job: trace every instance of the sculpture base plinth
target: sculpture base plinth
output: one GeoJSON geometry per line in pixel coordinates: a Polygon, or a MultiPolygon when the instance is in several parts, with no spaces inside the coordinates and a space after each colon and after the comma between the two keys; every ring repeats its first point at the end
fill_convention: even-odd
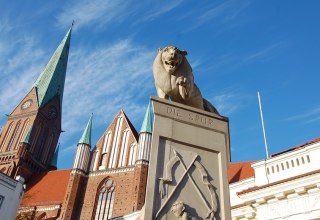
{"type": "Polygon", "coordinates": [[[153,97],[151,99],[154,111],[154,122],[146,196],[144,218],[145,220],[164,219],[170,220],[179,219],[231,219],[230,208],[227,172],[227,167],[230,160],[229,127],[227,118],[211,113],[166,100],[153,97]]]}

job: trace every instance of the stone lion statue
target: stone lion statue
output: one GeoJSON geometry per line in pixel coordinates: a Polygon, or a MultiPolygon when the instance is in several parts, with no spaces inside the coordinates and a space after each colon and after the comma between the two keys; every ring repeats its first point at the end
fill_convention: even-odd
{"type": "Polygon", "coordinates": [[[200,90],[194,82],[194,78],[191,66],[186,58],[187,52],[179,50],[176,46],[168,46],[167,47],[158,49],[158,53],[156,57],[153,65],[153,69],[156,89],[157,93],[160,98],[169,99],[169,98],[173,101],[177,102],[200,109],[219,114],[215,107],[211,103],[204,99],[202,97],[200,90]]]}

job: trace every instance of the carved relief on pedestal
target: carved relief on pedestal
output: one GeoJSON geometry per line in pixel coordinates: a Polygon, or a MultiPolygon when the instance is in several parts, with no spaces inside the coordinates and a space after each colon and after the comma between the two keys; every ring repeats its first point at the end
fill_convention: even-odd
{"type": "Polygon", "coordinates": [[[161,198],[161,206],[157,212],[156,219],[157,219],[166,207],[171,205],[170,213],[182,220],[189,219],[193,219],[187,208],[198,210],[190,204],[194,197],[200,197],[202,204],[200,205],[206,207],[206,213],[203,213],[206,219],[213,219],[218,207],[217,196],[214,189],[214,186],[210,183],[208,174],[205,168],[201,163],[201,157],[197,154],[195,152],[183,150],[178,150],[172,147],[173,156],[166,162],[163,177],[159,178],[159,195],[161,198]],[[177,195],[177,191],[181,191],[183,187],[193,188],[197,194],[187,195],[189,201],[183,201],[177,200],[176,202],[172,201],[174,197],[180,198],[182,195],[177,195]],[[175,171],[178,166],[182,167],[183,172],[178,175],[175,171]],[[191,174],[191,170],[195,170],[194,174],[191,174]],[[186,183],[190,183],[189,187],[186,183]],[[168,189],[170,185],[171,190],[168,189]]]}
{"type": "Polygon", "coordinates": [[[188,213],[186,212],[184,204],[182,201],[178,201],[174,203],[171,208],[170,211],[176,218],[177,216],[177,219],[182,220],[187,220],[191,219],[188,213]]]}

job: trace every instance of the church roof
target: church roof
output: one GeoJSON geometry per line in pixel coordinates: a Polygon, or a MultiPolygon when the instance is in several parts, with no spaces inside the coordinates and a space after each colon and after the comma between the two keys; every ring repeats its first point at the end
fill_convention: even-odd
{"type": "Polygon", "coordinates": [[[92,125],[92,116],[94,115],[91,115],[86,127],[82,135],[82,136],[79,141],[78,144],[86,144],[90,146],[91,146],[91,141],[92,125]]]}
{"type": "Polygon", "coordinates": [[[33,86],[37,89],[38,104],[41,108],[43,106],[54,97],[59,94],[60,98],[60,105],[62,101],[65,79],[67,66],[71,35],[72,27],[71,27],[63,39],[44,69],[36,81],[33,86]]]}
{"type": "Polygon", "coordinates": [[[152,133],[152,122],[151,111],[151,107],[150,102],[149,102],[147,110],[145,114],[145,115],[140,131],[140,133],[152,133]]]}
{"type": "Polygon", "coordinates": [[[61,204],[64,198],[68,184],[69,179],[71,170],[55,170],[57,171],[52,171],[41,173],[32,178],[27,184],[26,192],[23,198],[20,206],[22,207],[40,205],[61,204]]]}

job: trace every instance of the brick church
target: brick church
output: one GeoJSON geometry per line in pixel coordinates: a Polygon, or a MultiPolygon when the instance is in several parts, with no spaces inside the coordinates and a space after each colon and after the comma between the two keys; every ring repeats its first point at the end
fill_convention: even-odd
{"type": "Polygon", "coordinates": [[[141,209],[144,202],[152,128],[150,106],[148,108],[140,132],[138,133],[124,112],[120,111],[95,145],[91,144],[92,115],[78,142],[74,163],[72,169],[66,170],[57,170],[58,142],[61,131],[61,115],[63,95],[72,29],[72,26],[29,91],[8,117],[0,136],[0,171],[13,178],[20,176],[24,177],[26,181],[26,191],[15,219],[108,219],[134,212],[141,209]]]}

